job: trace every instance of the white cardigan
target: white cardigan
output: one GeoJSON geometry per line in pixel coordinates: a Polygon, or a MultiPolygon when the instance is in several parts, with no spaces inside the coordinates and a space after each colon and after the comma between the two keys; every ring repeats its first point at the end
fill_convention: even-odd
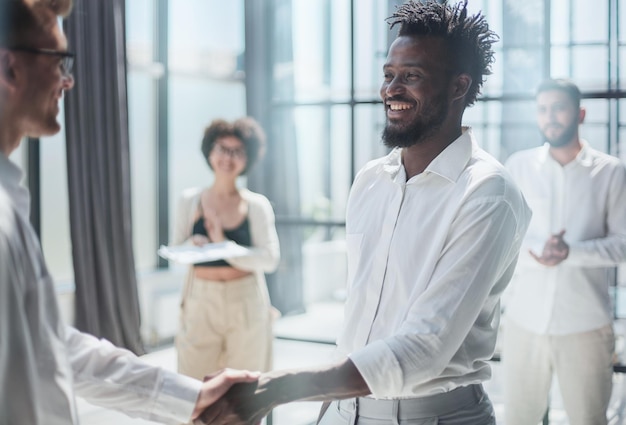
{"type": "MultiPolygon", "coordinates": [[[[275,226],[275,217],[273,209],[268,199],[264,196],[246,189],[239,189],[241,195],[248,205],[248,217],[250,228],[252,246],[250,255],[246,256],[226,259],[229,264],[244,271],[270,273],[276,270],[280,260],[280,250],[278,237],[275,226]]],[[[202,188],[192,188],[184,191],[179,201],[176,218],[176,224],[173,237],[172,245],[191,244],[191,236],[195,214],[198,208],[202,188]]]]}

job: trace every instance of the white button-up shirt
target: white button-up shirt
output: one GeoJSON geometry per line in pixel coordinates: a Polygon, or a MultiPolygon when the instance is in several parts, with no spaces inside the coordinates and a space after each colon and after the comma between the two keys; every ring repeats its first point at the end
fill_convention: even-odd
{"type": "Polygon", "coordinates": [[[28,221],[29,192],[19,184],[23,173],[0,152],[0,424],[65,425],[78,423],[74,392],[92,403],[122,411],[130,415],[166,423],[178,424],[189,420],[200,390],[201,382],[141,362],[134,354],[64,325],[59,313],[52,279],[45,265],[38,240],[28,221]]]}
{"type": "Polygon", "coordinates": [[[425,171],[407,181],[399,148],[387,156],[369,163],[359,173],[352,187],[347,210],[348,296],[345,314],[345,327],[338,341],[338,351],[349,356],[364,378],[375,398],[408,398],[452,390],[457,387],[484,381],[491,376],[488,362],[494,351],[499,321],[500,296],[511,278],[530,214],[521,194],[501,165],[477,146],[469,129],[464,128],[464,133],[431,162],[425,171]]]}
{"type": "Polygon", "coordinates": [[[583,148],[574,160],[563,167],[550,156],[549,145],[514,153],[505,164],[525,196],[533,212],[533,217],[521,251],[519,264],[506,299],[505,314],[518,325],[537,334],[562,335],[590,331],[610,324],[613,318],[609,290],[613,267],[626,260],[626,169],[618,158],[599,152],[583,141],[583,148]],[[554,267],[542,266],[527,253],[529,249],[540,255],[548,236],[566,230],[564,239],[570,248],[568,259],[554,267]]]}

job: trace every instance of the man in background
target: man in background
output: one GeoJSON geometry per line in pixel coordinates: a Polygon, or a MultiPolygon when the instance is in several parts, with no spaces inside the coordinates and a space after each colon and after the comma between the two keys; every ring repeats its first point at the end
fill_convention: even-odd
{"type": "Polygon", "coordinates": [[[492,376],[488,362],[493,355],[499,322],[500,296],[511,278],[530,214],[521,194],[500,163],[481,150],[470,129],[461,125],[464,109],[474,103],[493,60],[492,45],[497,39],[481,14],[469,15],[466,2],[454,6],[433,1],[409,1],[398,8],[388,22],[400,27],[383,67],[384,78],[380,92],[387,120],[382,140],[392,150],[388,156],[369,162],[356,176],[349,198],[346,221],[348,268],[348,289],[344,328],[338,341],[338,362],[318,368],[270,372],[261,376],[258,387],[239,385],[208,409],[203,417],[210,423],[254,424],[276,405],[298,400],[334,401],[322,414],[320,425],[429,423],[479,425],[495,424],[494,409],[481,383],[492,376]]]}
{"type": "Polygon", "coordinates": [[[0,0],[0,425],[30,424],[65,425],[78,423],[74,393],[96,404],[122,411],[130,415],[168,423],[185,422],[195,417],[235,382],[256,380],[256,375],[246,372],[224,371],[204,383],[145,364],[131,353],[64,325],[59,315],[53,283],[45,264],[37,237],[29,223],[30,194],[20,183],[23,173],[8,158],[26,136],[33,137],[55,134],[61,129],[57,119],[59,103],[64,91],[72,89],[74,82],[70,73],[73,55],[67,50],[67,43],[57,17],[68,15],[72,6],[71,0],[0,0]]]}
{"type": "Polygon", "coordinates": [[[613,317],[609,288],[612,268],[626,260],[626,168],[617,158],[595,150],[579,136],[579,126],[585,119],[585,109],[580,106],[581,94],[577,86],[568,80],[552,79],[539,84],[536,97],[538,127],[546,144],[541,147],[514,153],[505,164],[527,199],[533,215],[510,291],[506,296],[503,354],[506,425],[537,425],[547,410],[553,372],[558,380],[565,410],[572,425],[603,425],[607,423],[606,413],[611,396],[614,348],[613,317]]]}

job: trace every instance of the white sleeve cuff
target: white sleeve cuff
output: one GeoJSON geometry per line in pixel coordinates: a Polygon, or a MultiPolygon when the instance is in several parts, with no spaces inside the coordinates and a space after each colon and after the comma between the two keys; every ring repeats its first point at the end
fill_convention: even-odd
{"type": "Polygon", "coordinates": [[[348,356],[357,368],[367,384],[372,394],[376,398],[385,398],[402,391],[404,384],[402,369],[395,355],[388,345],[382,340],[378,340],[352,353],[348,356]]]}
{"type": "Polygon", "coordinates": [[[181,423],[189,422],[200,392],[202,382],[198,380],[169,371],[163,370],[163,378],[161,391],[159,391],[155,400],[155,407],[160,411],[161,415],[169,417],[181,423]]]}

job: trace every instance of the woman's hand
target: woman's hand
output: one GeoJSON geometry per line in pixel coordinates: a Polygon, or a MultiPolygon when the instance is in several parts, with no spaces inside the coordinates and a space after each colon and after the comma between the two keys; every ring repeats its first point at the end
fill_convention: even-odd
{"type": "Polygon", "coordinates": [[[208,235],[211,242],[221,242],[225,240],[223,229],[221,222],[217,214],[214,210],[210,209],[204,209],[204,225],[208,235]]]}
{"type": "Polygon", "coordinates": [[[208,238],[208,237],[205,236],[200,234],[195,234],[191,236],[192,243],[196,246],[202,246],[210,242],[208,238]]]}

